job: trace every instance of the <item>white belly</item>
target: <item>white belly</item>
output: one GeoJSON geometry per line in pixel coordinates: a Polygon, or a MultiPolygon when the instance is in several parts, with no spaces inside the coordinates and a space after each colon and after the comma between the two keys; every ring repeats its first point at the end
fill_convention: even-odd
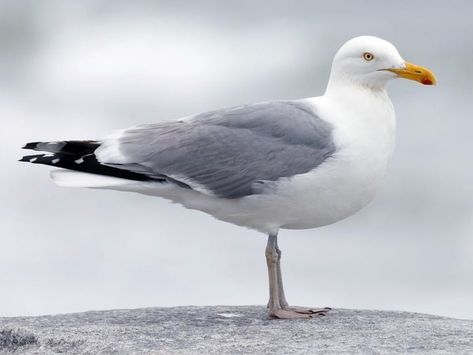
{"type": "Polygon", "coordinates": [[[275,232],[279,229],[306,229],[318,227],[334,223],[352,215],[368,204],[372,200],[381,181],[385,174],[389,155],[361,159],[345,156],[341,153],[330,159],[313,171],[281,182],[274,194],[253,195],[237,200],[224,200],[198,196],[194,199],[184,198],[182,203],[187,207],[202,210],[221,220],[255,229],[266,233],[275,232]]]}
{"type": "Polygon", "coordinates": [[[341,154],[333,157],[317,170],[301,176],[297,176],[290,185],[281,187],[285,194],[293,212],[290,217],[281,227],[285,229],[302,229],[318,227],[334,223],[354,214],[369,203],[373,199],[381,181],[385,174],[389,156],[378,159],[347,157],[341,154]]]}

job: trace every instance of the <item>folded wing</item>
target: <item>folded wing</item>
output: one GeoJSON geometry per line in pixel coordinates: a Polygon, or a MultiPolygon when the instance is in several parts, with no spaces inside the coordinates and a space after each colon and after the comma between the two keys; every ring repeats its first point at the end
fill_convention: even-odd
{"type": "Polygon", "coordinates": [[[317,167],[335,152],[331,125],[320,119],[304,103],[288,102],[269,102],[209,112],[178,121],[138,126],[124,131],[119,136],[103,142],[96,152],[97,158],[101,163],[112,166],[126,166],[132,171],[152,177],[166,176],[201,192],[212,194],[224,198],[236,198],[262,192],[271,182],[309,172],[317,167]]]}

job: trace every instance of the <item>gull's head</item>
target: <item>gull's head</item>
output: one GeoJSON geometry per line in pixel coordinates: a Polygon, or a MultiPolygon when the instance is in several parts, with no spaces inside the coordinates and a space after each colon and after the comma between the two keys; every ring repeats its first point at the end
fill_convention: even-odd
{"type": "Polygon", "coordinates": [[[425,85],[436,85],[436,79],[433,73],[428,69],[405,61],[394,46],[389,42],[379,38],[371,36],[362,36],[351,39],[342,46],[337,53],[333,61],[331,73],[331,81],[347,81],[364,86],[372,88],[384,88],[388,79],[399,78],[404,78],[420,82],[425,85]]]}

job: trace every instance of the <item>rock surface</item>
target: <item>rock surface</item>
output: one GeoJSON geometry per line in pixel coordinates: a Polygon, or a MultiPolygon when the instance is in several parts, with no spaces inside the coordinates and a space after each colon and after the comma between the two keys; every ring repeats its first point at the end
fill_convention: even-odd
{"type": "Polygon", "coordinates": [[[264,306],[217,306],[213,307],[186,307],[99,311],[49,316],[0,318],[0,353],[11,352],[33,354],[44,354],[61,352],[72,353],[130,353],[187,354],[191,353],[218,354],[224,353],[289,354],[295,353],[328,354],[354,353],[385,354],[414,352],[419,353],[473,353],[473,321],[453,319],[416,313],[341,309],[333,310],[325,317],[297,321],[267,320],[264,306]]]}

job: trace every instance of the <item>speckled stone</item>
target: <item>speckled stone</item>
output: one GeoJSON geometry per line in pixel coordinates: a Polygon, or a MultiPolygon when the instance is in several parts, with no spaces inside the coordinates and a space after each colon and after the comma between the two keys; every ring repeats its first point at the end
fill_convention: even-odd
{"type": "Polygon", "coordinates": [[[81,353],[102,353],[205,354],[240,353],[263,354],[291,354],[295,353],[314,354],[391,354],[395,353],[462,354],[473,353],[473,321],[453,319],[429,315],[403,312],[334,309],[327,316],[306,320],[268,320],[264,306],[216,306],[212,307],[192,307],[152,308],[128,310],[96,311],[51,316],[0,318],[0,353],[12,352],[16,354],[81,353]]]}

